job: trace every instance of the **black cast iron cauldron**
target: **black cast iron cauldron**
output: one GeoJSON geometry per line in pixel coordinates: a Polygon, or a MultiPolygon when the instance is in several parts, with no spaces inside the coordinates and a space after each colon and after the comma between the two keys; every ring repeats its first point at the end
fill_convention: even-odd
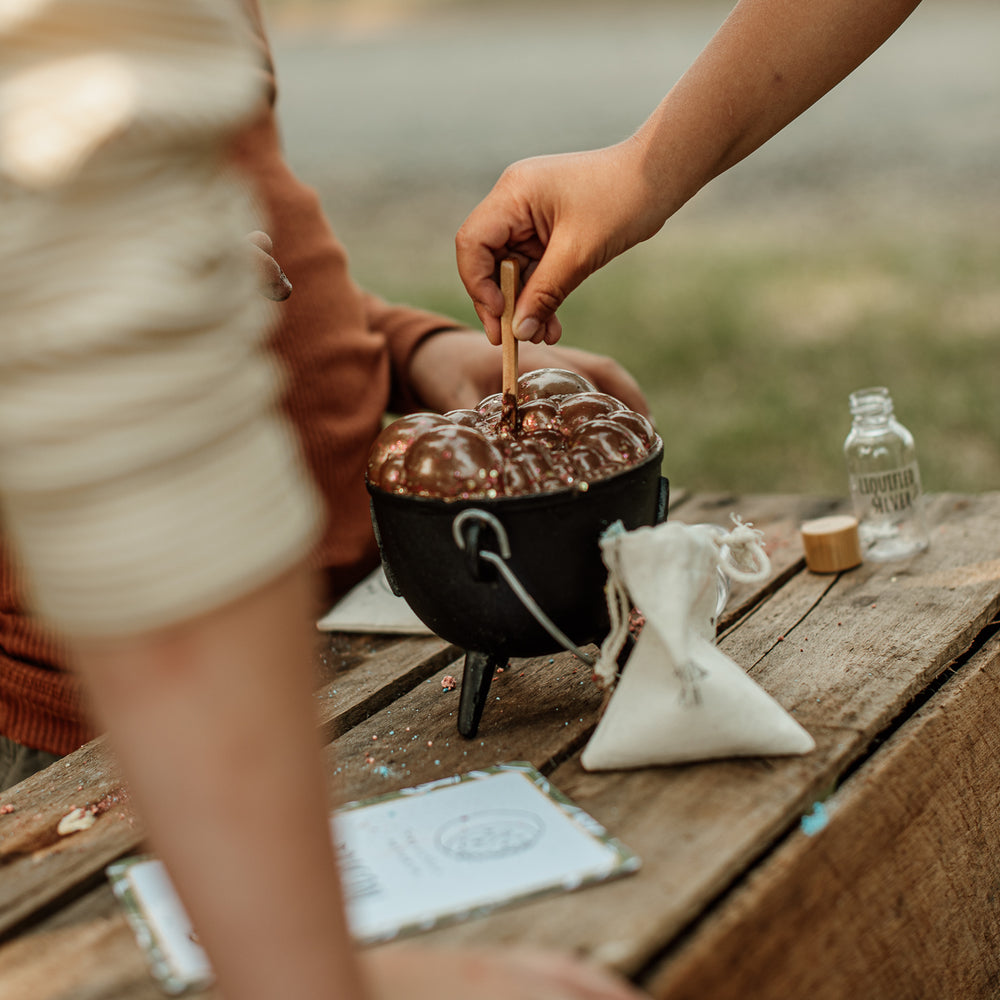
{"type": "Polygon", "coordinates": [[[539,656],[601,640],[607,634],[609,623],[604,587],[607,574],[599,547],[600,535],[617,520],[628,530],[662,522],[666,516],[669,483],[660,474],[662,443],[646,460],[606,479],[591,483],[586,491],[570,489],[549,493],[491,499],[449,500],[390,493],[368,483],[372,518],[385,573],[393,592],[404,597],[417,616],[438,636],[466,650],[457,728],[465,738],[476,734],[494,671],[511,657],[539,656]],[[533,602],[537,607],[545,626],[529,607],[533,602]]]}

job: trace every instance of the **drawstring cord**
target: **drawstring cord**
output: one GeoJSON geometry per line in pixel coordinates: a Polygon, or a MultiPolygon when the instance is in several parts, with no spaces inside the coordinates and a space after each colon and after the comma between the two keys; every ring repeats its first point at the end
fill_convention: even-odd
{"type": "MultiPolygon", "coordinates": [[[[628,638],[632,602],[625,585],[620,563],[620,547],[613,542],[625,533],[624,525],[618,521],[610,525],[601,538],[601,548],[608,574],[605,590],[610,626],[609,632],[602,645],[593,673],[594,682],[610,693],[618,678],[618,658],[628,638]]],[[[728,532],[721,528],[715,528],[712,535],[718,569],[732,581],[746,583],[760,582],[770,576],[771,564],[763,545],[764,534],[750,522],[744,522],[738,514],[730,513],[734,527],[728,532]]],[[[697,682],[702,671],[692,671],[689,664],[679,668],[687,702],[697,704],[700,700],[697,682]]]]}
{"type": "Polygon", "coordinates": [[[758,529],[754,528],[752,522],[744,522],[737,513],[731,513],[730,517],[734,525],[733,529],[727,533],[718,535],[714,540],[719,550],[718,560],[720,568],[732,581],[746,583],[760,582],[768,577],[771,571],[771,564],[763,545],[764,533],[758,529]]]}

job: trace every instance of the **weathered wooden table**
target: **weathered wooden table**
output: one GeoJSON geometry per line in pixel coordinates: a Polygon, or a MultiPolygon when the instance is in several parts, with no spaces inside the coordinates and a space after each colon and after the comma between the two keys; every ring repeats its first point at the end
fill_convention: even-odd
{"type": "MultiPolygon", "coordinates": [[[[455,648],[435,638],[323,637],[317,706],[329,749],[329,775],[340,799],[362,798],[496,762],[528,759],[644,860],[640,873],[576,893],[522,905],[425,936],[428,944],[524,942],[577,951],[631,976],[655,996],[667,998],[933,998],[937,1000],[1000,996],[1000,635],[1000,494],[931,497],[932,544],[928,553],[902,563],[863,566],[838,576],[815,576],[804,569],[797,525],[838,508],[834,500],[773,496],[682,496],[674,499],[671,518],[725,524],[732,510],[764,530],[775,572],[767,584],[735,588],[722,624],[724,649],[803,723],[816,739],[817,750],[805,757],[735,760],[607,774],[585,773],[578,754],[594,726],[601,699],[585,668],[570,654],[518,661],[496,678],[478,737],[468,742],[455,732],[458,691],[443,691],[442,677],[461,672],[455,648]],[[827,825],[807,832],[800,820],[823,800],[827,825]],[[420,738],[403,745],[386,734],[407,727],[420,738]]],[[[0,860],[0,996],[5,1000],[153,999],[158,993],[104,877],[105,864],[142,846],[142,833],[103,741],[97,740],[0,799],[0,860]],[[74,806],[98,804],[98,820],[89,830],[60,838],[55,825],[74,806]]]]}

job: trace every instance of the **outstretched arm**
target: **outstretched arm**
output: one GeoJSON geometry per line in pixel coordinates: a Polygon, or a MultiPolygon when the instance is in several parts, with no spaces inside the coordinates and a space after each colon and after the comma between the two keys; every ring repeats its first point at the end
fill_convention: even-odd
{"type": "Polygon", "coordinates": [[[168,866],[221,982],[232,997],[360,998],[367,995],[347,931],[327,817],[329,811],[313,706],[312,595],[306,575],[297,570],[203,616],[147,634],[74,642],[76,663],[101,720],[107,724],[132,792],[152,834],[153,845],[168,866]]]}
{"type": "Polygon", "coordinates": [[[741,0],[703,51],[639,130],[626,141],[604,149],[523,160],[507,168],[492,191],[465,221],[456,238],[458,269],[491,342],[498,343],[503,300],[494,276],[500,258],[518,256],[526,279],[514,317],[515,334],[522,340],[554,343],[562,333],[554,313],[569,292],[608,261],[658,232],[667,219],[709,181],[750,154],[823,96],[878,48],[910,14],[920,0],[741,0]]]}

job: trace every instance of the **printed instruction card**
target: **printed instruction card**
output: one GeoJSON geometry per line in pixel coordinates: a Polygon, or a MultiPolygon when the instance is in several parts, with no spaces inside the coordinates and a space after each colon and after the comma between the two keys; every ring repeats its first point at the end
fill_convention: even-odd
{"type": "Polygon", "coordinates": [[[316,624],[320,631],[369,632],[401,634],[431,635],[431,631],[413,612],[404,598],[394,594],[380,565],[336,603],[316,624]]]}
{"type": "MultiPolygon", "coordinates": [[[[331,817],[331,831],[338,850],[351,931],[359,944],[383,941],[487,913],[505,905],[579,887],[638,870],[640,859],[612,837],[591,817],[566,799],[530,764],[512,763],[445,779],[341,808],[331,817]]],[[[108,875],[157,979],[166,991],[174,994],[211,983],[211,967],[160,861],[138,856],[110,865],[108,875]]]]}

